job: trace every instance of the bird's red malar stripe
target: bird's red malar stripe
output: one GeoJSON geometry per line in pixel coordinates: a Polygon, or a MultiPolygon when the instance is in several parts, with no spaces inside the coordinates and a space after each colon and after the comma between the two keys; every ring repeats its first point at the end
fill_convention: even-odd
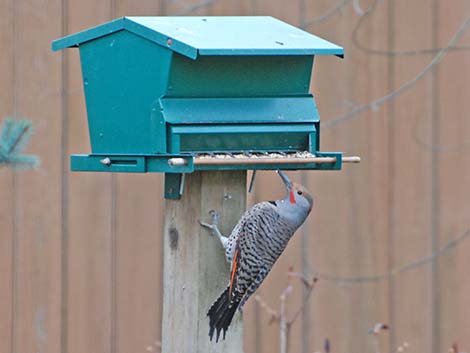
{"type": "Polygon", "coordinates": [[[295,204],[296,203],[295,198],[294,191],[290,191],[290,202],[291,204],[295,204]]]}
{"type": "Polygon", "coordinates": [[[235,251],[231,276],[229,292],[229,298],[231,297],[232,289],[234,282],[235,275],[238,262],[238,247],[235,251]]]}

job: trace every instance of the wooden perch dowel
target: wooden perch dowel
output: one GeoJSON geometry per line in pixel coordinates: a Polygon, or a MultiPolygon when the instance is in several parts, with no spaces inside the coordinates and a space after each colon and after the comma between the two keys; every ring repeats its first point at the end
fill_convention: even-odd
{"type": "MultiPolygon", "coordinates": [[[[247,157],[235,158],[212,158],[206,157],[202,158],[194,157],[194,165],[236,165],[245,164],[243,165],[260,164],[296,164],[319,163],[335,163],[337,159],[334,157],[306,157],[302,158],[288,157],[277,157],[273,158],[269,157],[255,157],[245,156],[247,157]]],[[[185,158],[171,158],[168,163],[173,166],[180,166],[189,164],[185,158]]],[[[342,163],[359,163],[361,159],[357,156],[346,156],[342,158],[342,163]]]]}

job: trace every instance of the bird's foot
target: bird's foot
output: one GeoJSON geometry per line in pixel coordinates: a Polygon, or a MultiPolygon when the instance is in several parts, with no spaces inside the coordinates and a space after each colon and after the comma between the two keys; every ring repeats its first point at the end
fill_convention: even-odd
{"type": "Polygon", "coordinates": [[[207,223],[200,220],[199,221],[200,225],[212,231],[212,233],[216,233],[214,234],[220,233],[219,229],[218,228],[218,222],[219,218],[218,216],[218,212],[214,210],[210,210],[209,213],[212,217],[212,224],[207,223]]]}
{"type": "Polygon", "coordinates": [[[199,220],[200,225],[210,230],[212,235],[216,235],[222,244],[225,249],[227,245],[227,237],[223,236],[218,227],[218,223],[219,219],[217,211],[213,210],[212,210],[208,212],[212,217],[212,224],[206,223],[199,220]]]}

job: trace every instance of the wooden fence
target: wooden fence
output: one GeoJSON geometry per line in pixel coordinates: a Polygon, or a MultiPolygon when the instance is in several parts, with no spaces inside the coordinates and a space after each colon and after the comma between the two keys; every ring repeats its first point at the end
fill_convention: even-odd
{"type": "MultiPolygon", "coordinates": [[[[259,292],[263,301],[276,309],[287,282],[288,267],[320,278],[309,302],[290,330],[289,351],[293,353],[321,351],[327,338],[334,353],[376,352],[375,338],[367,332],[378,322],[388,323],[390,330],[378,337],[381,352],[394,352],[407,341],[409,352],[446,352],[455,341],[462,350],[470,350],[470,282],[469,278],[470,228],[470,78],[470,25],[458,30],[470,13],[469,1],[317,0],[214,0],[210,1],[144,0],[4,0],[0,2],[0,117],[12,116],[33,119],[36,128],[28,152],[38,154],[43,162],[39,170],[15,172],[0,168],[0,353],[157,352],[161,335],[162,263],[162,180],[160,175],[117,175],[69,172],[68,155],[90,151],[78,52],[73,50],[51,53],[51,40],[124,15],[272,15],[344,46],[347,58],[317,58],[312,90],[316,95],[324,127],[322,134],[322,149],[362,155],[363,162],[339,173],[325,172],[290,174],[305,183],[317,198],[312,216],[292,242],[259,292]]],[[[269,353],[278,350],[278,324],[269,324],[269,316],[260,304],[252,299],[245,308],[245,352],[269,353]]],[[[280,197],[283,189],[275,173],[259,173],[250,202],[280,197]]],[[[297,282],[288,303],[288,313],[294,313],[307,291],[297,282]]]]}

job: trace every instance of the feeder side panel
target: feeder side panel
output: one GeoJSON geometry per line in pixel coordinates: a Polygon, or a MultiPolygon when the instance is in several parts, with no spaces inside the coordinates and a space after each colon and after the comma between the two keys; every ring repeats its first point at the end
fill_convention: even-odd
{"type": "Polygon", "coordinates": [[[225,98],[171,98],[165,97],[161,99],[161,107],[165,122],[172,124],[220,124],[261,123],[297,123],[308,122],[319,123],[319,117],[315,102],[311,95],[297,97],[225,98]]]}
{"type": "Polygon", "coordinates": [[[155,111],[159,106],[159,99],[165,92],[168,82],[169,69],[173,55],[171,51],[137,35],[125,31],[121,31],[80,45],[80,53],[87,109],[92,153],[147,154],[153,153],[159,143],[158,139],[165,139],[165,125],[152,123],[152,119],[156,116],[155,111]]]}
{"type": "Polygon", "coordinates": [[[196,125],[198,126],[187,125],[171,126],[170,152],[174,153],[189,152],[193,151],[202,152],[229,151],[303,151],[308,149],[310,136],[315,134],[315,125],[311,124],[267,124],[235,125],[196,125]]]}
{"type": "Polygon", "coordinates": [[[167,97],[233,97],[294,96],[308,94],[313,62],[313,56],[199,56],[195,61],[179,54],[175,54],[171,69],[167,97]]]}

